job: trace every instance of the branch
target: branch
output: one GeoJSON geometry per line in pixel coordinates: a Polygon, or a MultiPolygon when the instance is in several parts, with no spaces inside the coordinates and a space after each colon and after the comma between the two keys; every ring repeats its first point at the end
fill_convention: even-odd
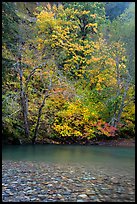
{"type": "Polygon", "coordinates": [[[33,74],[35,73],[36,69],[41,68],[39,67],[43,67],[41,66],[48,64],[45,62],[41,64],[33,68],[33,69],[30,73],[26,81],[27,81],[26,87],[27,87],[30,79],[33,74]]]}
{"type": "Polygon", "coordinates": [[[16,111],[10,115],[6,116],[9,117],[10,117],[21,110],[22,109],[20,109],[16,111]]]}

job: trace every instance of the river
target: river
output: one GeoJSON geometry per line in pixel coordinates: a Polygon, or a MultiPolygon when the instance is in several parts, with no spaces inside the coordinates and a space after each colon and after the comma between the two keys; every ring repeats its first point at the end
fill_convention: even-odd
{"type": "Polygon", "coordinates": [[[23,146],[17,145],[12,146],[10,145],[4,145],[2,148],[2,159],[4,160],[23,161],[30,161],[50,163],[73,164],[77,165],[78,164],[86,166],[93,167],[104,170],[107,173],[126,175],[134,177],[135,171],[135,148],[133,147],[119,147],[97,146],[93,146],[71,145],[21,145],[23,146]]]}

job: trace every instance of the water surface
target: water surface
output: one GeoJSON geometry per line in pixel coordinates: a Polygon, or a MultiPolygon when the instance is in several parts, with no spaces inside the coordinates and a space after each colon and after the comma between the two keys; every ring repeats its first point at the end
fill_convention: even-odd
{"type": "Polygon", "coordinates": [[[119,173],[125,175],[129,175],[134,176],[135,170],[135,148],[133,147],[117,147],[93,146],[71,145],[21,145],[23,146],[17,145],[12,146],[8,145],[4,145],[2,149],[2,159],[4,160],[23,161],[31,161],[51,163],[59,163],[63,164],[67,163],[72,164],[80,164],[88,167],[88,166],[92,167],[101,168],[106,170],[106,172],[119,173]]]}

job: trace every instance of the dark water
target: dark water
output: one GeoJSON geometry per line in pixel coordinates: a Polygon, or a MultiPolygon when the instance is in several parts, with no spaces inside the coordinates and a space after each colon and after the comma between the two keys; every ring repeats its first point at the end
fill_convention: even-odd
{"type": "Polygon", "coordinates": [[[59,163],[63,164],[67,163],[72,164],[80,164],[94,167],[97,166],[100,168],[106,169],[111,172],[116,173],[120,173],[118,172],[125,174],[134,175],[135,171],[135,148],[133,147],[112,147],[96,146],[92,146],[70,145],[34,145],[14,146],[6,145],[2,147],[2,159],[5,160],[12,160],[16,161],[20,160],[41,162],[54,163],[59,163]]]}

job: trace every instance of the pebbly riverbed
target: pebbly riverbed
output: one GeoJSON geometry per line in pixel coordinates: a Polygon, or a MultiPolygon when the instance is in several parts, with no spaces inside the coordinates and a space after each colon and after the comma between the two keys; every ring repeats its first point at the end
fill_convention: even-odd
{"type": "Polygon", "coordinates": [[[93,166],[93,167],[75,163],[76,164],[69,164],[52,163],[29,161],[20,161],[2,160],[2,201],[5,202],[135,202],[135,177],[131,175],[125,174],[113,173],[111,171],[93,166]]]}

